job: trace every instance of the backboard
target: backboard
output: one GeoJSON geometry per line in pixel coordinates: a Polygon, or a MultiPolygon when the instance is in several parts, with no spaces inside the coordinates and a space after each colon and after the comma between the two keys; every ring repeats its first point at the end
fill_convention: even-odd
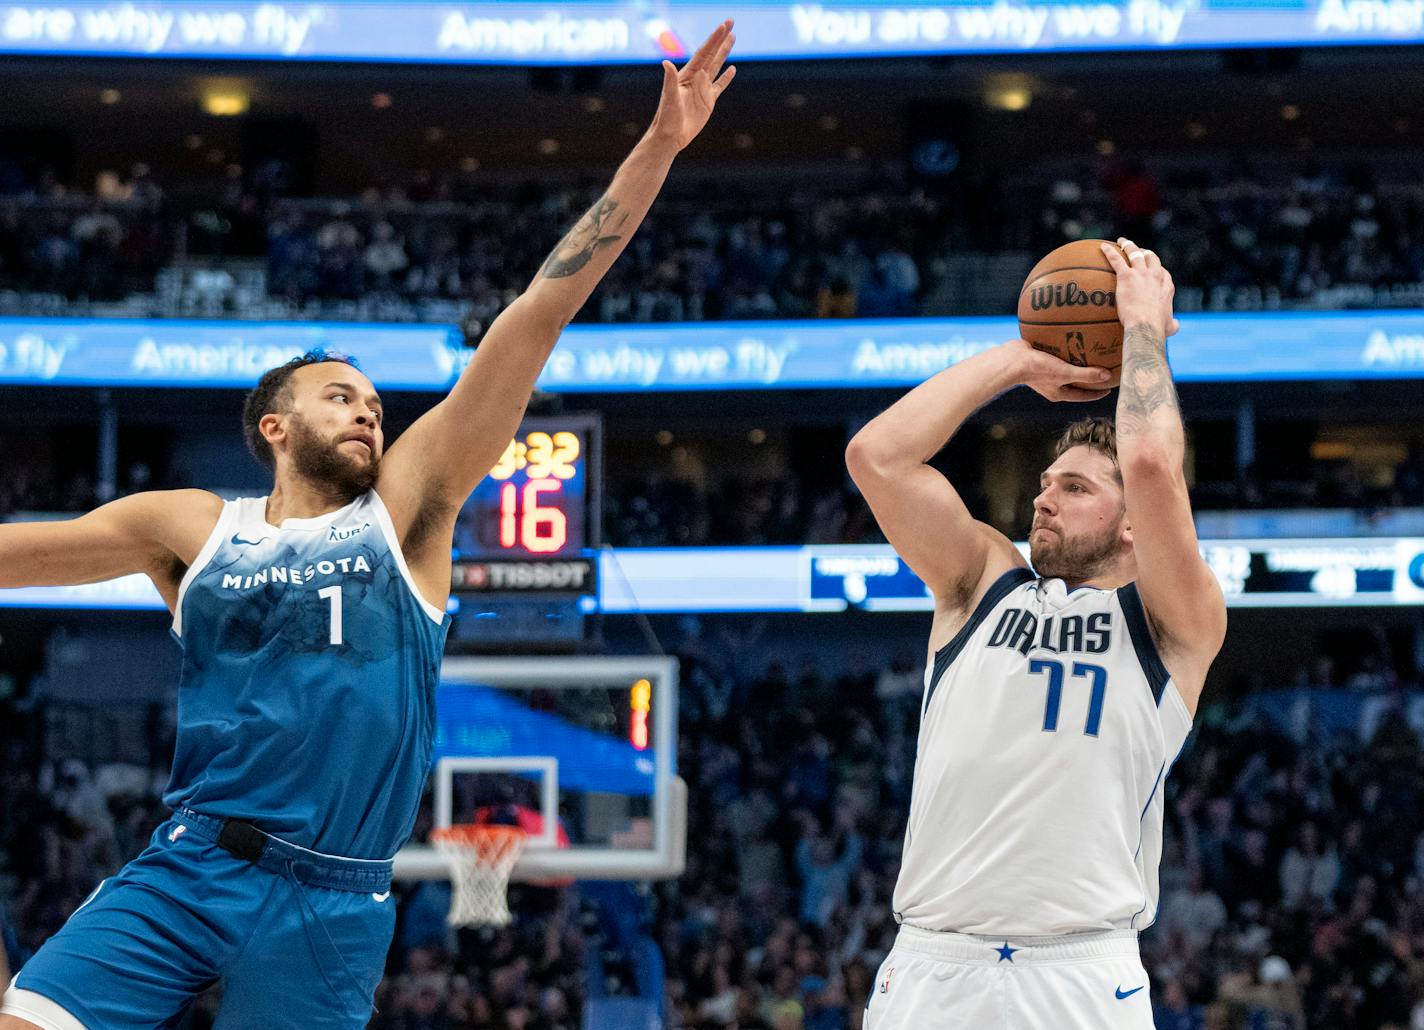
{"type": "MultiPolygon", "coordinates": [[[[686,848],[686,785],[676,776],[678,671],[676,659],[660,656],[608,657],[451,657],[443,663],[439,690],[432,788],[434,823],[437,828],[473,820],[477,812],[501,822],[516,814],[531,834],[512,877],[516,880],[587,879],[642,880],[672,878],[682,873],[686,848]]],[[[395,856],[397,879],[436,879],[450,876],[445,860],[424,842],[413,842],[395,856]]]]}

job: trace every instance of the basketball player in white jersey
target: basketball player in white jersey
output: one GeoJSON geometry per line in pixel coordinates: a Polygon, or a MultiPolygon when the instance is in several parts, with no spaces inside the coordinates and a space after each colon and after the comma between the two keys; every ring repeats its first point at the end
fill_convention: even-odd
{"type": "Polygon", "coordinates": [[[1051,400],[1090,401],[1107,396],[1108,372],[1075,367],[1016,339],[933,376],[866,426],[848,446],[847,463],[890,543],[931,589],[936,601],[909,819],[893,905],[901,929],[866,1004],[866,1030],[997,1030],[1151,1028],[1149,980],[1138,956],[1137,936],[1156,916],[1164,780],[1183,746],[1209,666],[1223,642],[1227,617],[1222,592],[1199,553],[1183,470],[1184,432],[1164,345],[1173,331],[1173,283],[1155,255],[1125,239],[1103,249],[1117,271],[1117,306],[1126,333],[1116,423],[1097,418],[1070,425],[1040,481],[1029,540],[1032,569],[1007,537],[973,519],[949,481],[927,463],[975,409],[1021,383],[1051,400]]]}

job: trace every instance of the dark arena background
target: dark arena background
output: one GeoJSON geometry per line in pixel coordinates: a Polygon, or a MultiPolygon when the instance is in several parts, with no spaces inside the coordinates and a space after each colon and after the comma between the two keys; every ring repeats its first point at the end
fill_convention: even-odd
{"type": "MultiPolygon", "coordinates": [[[[1226,593],[1230,622],[1186,747],[1167,780],[1160,910],[1140,941],[1159,1030],[1424,1030],[1424,65],[1419,4],[1356,1],[851,4],[667,3],[0,3],[0,520],[66,519],[130,492],[200,485],[227,497],[265,494],[271,481],[240,443],[241,398],[262,371],[318,344],[355,355],[382,393],[392,434],[436,402],[648,124],[664,55],[678,60],[724,16],[737,18],[739,80],[674,169],[643,227],[559,343],[516,440],[461,512],[437,758],[548,756],[561,761],[554,807],[571,846],[528,853],[508,892],[513,921],[500,928],[451,928],[451,877],[425,846],[436,823],[468,821],[481,800],[552,815],[539,770],[455,763],[433,778],[406,865],[397,864],[397,925],[370,1026],[382,1030],[854,1030],[897,928],[890,904],[905,828],[932,603],[923,585],[886,545],[843,462],[849,437],[912,385],[1018,332],[1011,313],[1027,269],[1062,242],[1125,235],[1156,251],[1175,278],[1182,331],[1169,344],[1188,433],[1187,475],[1203,553],[1226,593]]],[[[167,817],[160,799],[172,758],[179,651],[156,591],[136,577],[82,587],[0,590],[0,926],[12,975],[167,817]]],[[[1054,436],[1067,421],[1113,405],[1055,406],[1020,388],[979,411],[936,459],[979,519],[1022,542],[1054,436]]],[[[180,1026],[211,1027],[221,997],[199,996],[180,1026]]]]}

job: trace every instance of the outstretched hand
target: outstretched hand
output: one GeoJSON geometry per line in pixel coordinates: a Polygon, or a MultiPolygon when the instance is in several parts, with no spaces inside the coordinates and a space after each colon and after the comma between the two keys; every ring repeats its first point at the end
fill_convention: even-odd
{"type": "Polygon", "coordinates": [[[735,77],[736,66],[722,67],[735,42],[730,19],[718,26],[680,71],[669,61],[662,61],[664,77],[661,99],[650,130],[651,135],[668,141],[681,151],[701,132],[710,117],[716,102],[735,77]]]}

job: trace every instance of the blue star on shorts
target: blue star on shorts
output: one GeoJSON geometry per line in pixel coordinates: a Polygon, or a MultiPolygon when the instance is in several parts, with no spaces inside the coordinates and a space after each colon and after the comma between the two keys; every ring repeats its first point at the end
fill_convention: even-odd
{"type": "Polygon", "coordinates": [[[994,950],[998,952],[1000,956],[999,961],[1013,961],[1012,955],[1021,949],[1017,949],[1009,946],[1006,940],[1003,946],[994,950]]]}

